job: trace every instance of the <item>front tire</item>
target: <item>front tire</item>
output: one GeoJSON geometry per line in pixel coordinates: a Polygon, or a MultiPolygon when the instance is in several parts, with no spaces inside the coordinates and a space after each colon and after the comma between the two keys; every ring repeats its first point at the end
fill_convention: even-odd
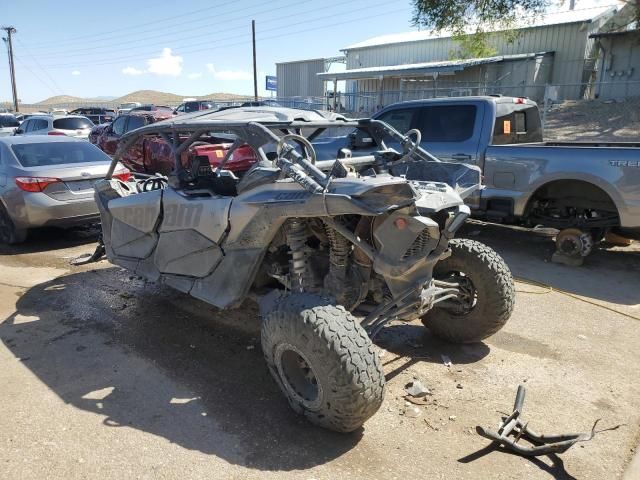
{"type": "Polygon", "coordinates": [[[470,343],[480,341],[494,334],[504,326],[510,317],[515,303],[515,290],[511,272],[501,256],[488,246],[473,240],[460,238],[449,241],[451,256],[437,263],[434,269],[434,279],[458,283],[466,295],[464,299],[446,302],[428,312],[422,319],[423,324],[436,336],[452,343],[470,343]]]}
{"type": "Polygon", "coordinates": [[[344,308],[315,295],[296,293],[283,298],[267,315],[262,324],[262,347],[269,370],[288,400],[292,408],[316,425],[339,432],[350,432],[357,429],[378,410],[382,402],[384,391],[384,377],[378,357],[366,332],[344,308]]]}

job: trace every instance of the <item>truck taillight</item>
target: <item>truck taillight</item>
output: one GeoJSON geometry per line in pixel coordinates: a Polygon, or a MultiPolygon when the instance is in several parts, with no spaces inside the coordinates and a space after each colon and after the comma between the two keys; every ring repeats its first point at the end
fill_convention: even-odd
{"type": "Polygon", "coordinates": [[[22,190],[28,192],[42,192],[49,185],[55,183],[61,182],[61,180],[56,178],[48,177],[16,177],[15,180],[17,186],[22,190]]]}
{"type": "Polygon", "coordinates": [[[128,170],[124,170],[126,171],[121,171],[112,175],[112,178],[114,178],[124,182],[127,182],[131,177],[132,176],[130,171],[128,170]]]}
{"type": "Polygon", "coordinates": [[[513,99],[515,104],[524,104],[526,103],[526,99],[524,98],[518,97],[513,99]]]}
{"type": "Polygon", "coordinates": [[[47,133],[47,135],[54,136],[66,136],[66,134],[62,132],[52,130],[47,133]]]}

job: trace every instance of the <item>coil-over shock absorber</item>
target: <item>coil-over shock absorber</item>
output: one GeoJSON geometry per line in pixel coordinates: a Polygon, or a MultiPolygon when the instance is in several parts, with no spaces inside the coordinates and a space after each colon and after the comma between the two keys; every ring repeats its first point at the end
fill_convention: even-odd
{"type": "Polygon", "coordinates": [[[305,248],[307,237],[307,231],[306,224],[301,219],[289,219],[287,226],[287,242],[291,252],[290,269],[290,282],[292,291],[300,292],[304,291],[304,279],[307,266],[307,261],[305,248]]]}

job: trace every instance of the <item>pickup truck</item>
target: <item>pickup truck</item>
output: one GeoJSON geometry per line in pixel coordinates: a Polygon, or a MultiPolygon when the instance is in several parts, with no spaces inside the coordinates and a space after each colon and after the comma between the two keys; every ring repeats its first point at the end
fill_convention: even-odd
{"type": "MultiPolygon", "coordinates": [[[[640,235],[640,142],[543,142],[539,109],[534,101],[524,98],[493,96],[442,98],[402,102],[388,106],[375,115],[374,119],[384,121],[403,133],[415,128],[421,132],[421,146],[443,161],[472,163],[482,168],[484,188],[466,200],[474,215],[496,221],[548,226],[562,230],[572,228],[589,231],[598,236],[608,229],[615,228],[635,238],[640,235]]],[[[319,152],[331,150],[334,158],[339,147],[347,147],[354,157],[365,154],[373,147],[373,139],[352,133],[348,138],[317,140],[313,144],[319,152]]]]}

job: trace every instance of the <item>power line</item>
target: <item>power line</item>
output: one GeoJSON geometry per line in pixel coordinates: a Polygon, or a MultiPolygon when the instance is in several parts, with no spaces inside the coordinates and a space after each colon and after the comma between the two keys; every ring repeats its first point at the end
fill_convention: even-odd
{"type": "Polygon", "coordinates": [[[63,92],[61,91],[57,91],[52,88],[50,84],[47,83],[43,80],[34,72],[29,68],[29,66],[24,64],[16,54],[15,58],[21,65],[24,68],[35,78],[41,83],[55,95],[63,94],[63,92]]]}
{"type": "MultiPolygon", "coordinates": [[[[169,17],[165,17],[151,21],[114,29],[102,32],[95,32],[91,34],[72,37],[65,41],[57,43],[56,46],[63,45],[79,39],[100,37],[101,38],[107,37],[114,32],[119,32],[136,29],[142,26],[150,25],[174,20],[177,18],[181,18],[205,11],[219,8],[229,4],[237,4],[237,0],[233,0],[220,5],[215,5],[177,15],[173,15],[169,17]]],[[[34,47],[40,45],[45,45],[50,46],[50,42],[43,42],[41,43],[31,44],[30,47],[34,47]]]]}
{"type": "MultiPolygon", "coordinates": [[[[125,45],[130,45],[134,41],[131,39],[105,45],[101,38],[102,46],[67,50],[56,54],[46,55],[49,58],[63,57],[64,58],[79,56],[95,55],[101,50],[111,50],[114,46],[125,45]],[[74,52],[88,52],[86,53],[76,53],[74,52]]],[[[219,37],[221,33],[237,31],[239,27],[233,27],[220,30],[216,30],[215,35],[212,36],[211,32],[207,32],[198,35],[194,35],[190,32],[204,28],[210,29],[210,25],[188,29],[186,38],[190,39],[194,38],[207,37],[211,39],[219,37]]],[[[269,13],[281,9],[299,5],[301,3],[307,3],[313,0],[299,0],[294,2],[280,7],[274,8],[270,7],[258,12],[253,12],[254,16],[263,13],[269,13]]],[[[165,33],[157,34],[154,35],[135,39],[136,46],[140,46],[140,42],[160,38],[168,41],[177,39],[165,33]]],[[[244,22],[252,15],[245,15],[234,17],[224,19],[224,24],[239,22],[244,22]]],[[[297,12],[290,15],[281,16],[268,20],[264,20],[263,23],[271,22],[307,13],[305,12],[297,12]]],[[[157,32],[157,29],[150,31],[157,32]]],[[[56,48],[57,52],[61,49],[56,48]]],[[[316,7],[313,11],[317,11],[316,7]]]]}
{"type": "MultiPolygon", "coordinates": [[[[64,92],[53,78],[47,71],[44,67],[42,67],[38,61],[29,51],[18,38],[17,41],[23,49],[33,60],[40,69],[47,77],[53,85],[57,90],[59,94],[64,94],[64,92]]],[[[23,62],[19,62],[29,70],[29,68],[25,66],[23,62]]]]}
{"type": "MultiPolygon", "coordinates": [[[[137,54],[125,57],[121,56],[114,60],[101,62],[77,62],[73,63],[45,65],[46,67],[54,69],[61,68],[70,68],[84,66],[100,66],[107,65],[122,64],[124,60],[138,60],[147,59],[149,54],[137,54]]],[[[312,28],[305,28],[300,30],[292,31],[282,34],[259,38],[258,37],[257,41],[271,40],[301,33],[323,29],[329,26],[334,26],[352,23],[352,19],[339,22],[333,22],[329,24],[325,24],[312,28]]],[[[250,39],[237,42],[217,44],[213,47],[208,47],[195,49],[181,50],[180,55],[192,53],[197,53],[205,51],[213,51],[234,46],[244,45],[250,43],[250,39]]],[[[383,12],[378,14],[366,16],[359,16],[358,20],[364,20],[378,17],[388,15],[388,11],[383,12]]],[[[186,45],[180,48],[194,47],[201,45],[209,45],[211,42],[201,42],[196,44],[186,45]]],[[[307,20],[307,23],[327,18],[335,18],[334,14],[318,18],[315,20],[307,20]]],[[[279,30],[283,27],[275,27],[262,31],[265,32],[279,30]]],[[[384,2],[376,5],[388,5],[384,2]]]]}

